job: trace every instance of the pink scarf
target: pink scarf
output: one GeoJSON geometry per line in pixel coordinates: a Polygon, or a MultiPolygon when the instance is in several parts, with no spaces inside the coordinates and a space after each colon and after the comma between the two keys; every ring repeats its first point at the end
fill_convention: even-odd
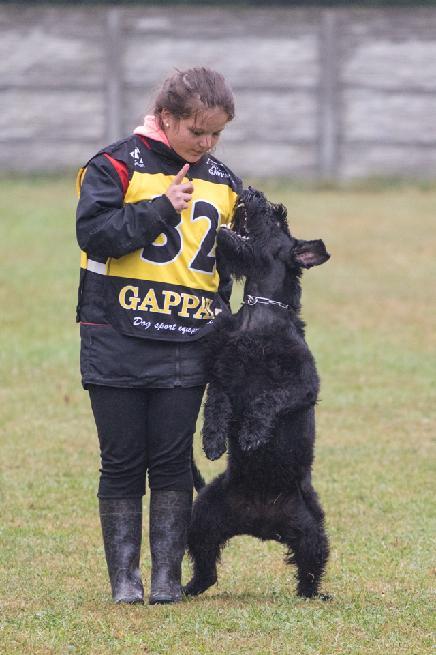
{"type": "Polygon", "coordinates": [[[153,140],[162,142],[169,147],[170,147],[168,140],[164,131],[160,128],[157,120],[154,115],[146,115],[144,118],[144,123],[134,129],[134,134],[136,134],[151,138],[153,140]]]}

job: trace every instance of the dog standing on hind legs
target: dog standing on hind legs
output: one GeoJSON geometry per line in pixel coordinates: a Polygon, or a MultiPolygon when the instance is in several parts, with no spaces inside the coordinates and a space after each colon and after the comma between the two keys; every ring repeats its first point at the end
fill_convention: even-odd
{"type": "Polygon", "coordinates": [[[314,408],[319,390],[319,381],[314,360],[305,341],[304,324],[299,318],[301,289],[300,278],[303,269],[321,264],[330,259],[323,242],[297,240],[290,234],[284,206],[268,202],[262,193],[250,188],[242,193],[233,220],[233,229],[221,229],[218,235],[218,248],[230,271],[237,278],[245,278],[243,305],[236,315],[221,316],[211,340],[213,355],[204,416],[203,447],[208,458],[214,460],[228,450],[228,465],[226,471],[201,490],[194,504],[187,545],[193,565],[193,577],[183,590],[186,595],[199,595],[217,581],[217,565],[222,547],[234,535],[250,535],[265,540],[275,540],[288,547],[286,561],[297,566],[297,595],[304,597],[329,597],[318,593],[329,552],[328,540],[324,528],[324,514],[311,481],[315,432],[314,408]]]}

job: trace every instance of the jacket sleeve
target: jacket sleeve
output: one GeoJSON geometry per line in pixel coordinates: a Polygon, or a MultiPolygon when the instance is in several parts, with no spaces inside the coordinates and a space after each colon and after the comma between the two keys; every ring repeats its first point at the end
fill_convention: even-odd
{"type": "Polygon", "coordinates": [[[79,246],[84,251],[103,261],[110,257],[118,258],[153,242],[158,235],[164,231],[167,225],[176,226],[180,221],[180,217],[165,194],[154,199],[124,204],[124,194],[121,181],[114,167],[104,155],[99,155],[89,163],[82,183],[76,217],[76,229],[79,246]]]}

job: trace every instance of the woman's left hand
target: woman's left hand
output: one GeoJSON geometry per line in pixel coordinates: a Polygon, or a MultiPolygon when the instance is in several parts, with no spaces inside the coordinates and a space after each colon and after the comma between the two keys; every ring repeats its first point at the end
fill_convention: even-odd
{"type": "Polygon", "coordinates": [[[172,204],[174,208],[178,213],[187,208],[192,196],[193,190],[194,190],[192,182],[184,183],[182,182],[189,169],[189,162],[183,166],[183,167],[177,174],[165,194],[172,204]]]}

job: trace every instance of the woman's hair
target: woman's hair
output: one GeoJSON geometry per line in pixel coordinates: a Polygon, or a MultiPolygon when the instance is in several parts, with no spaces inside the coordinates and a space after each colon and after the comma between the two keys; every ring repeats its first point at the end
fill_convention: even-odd
{"type": "Polygon", "coordinates": [[[176,119],[188,118],[208,108],[220,107],[228,116],[229,120],[234,119],[234,104],[233,95],[223,76],[214,70],[204,67],[197,67],[182,71],[176,70],[176,72],[165,80],[155,99],[154,114],[161,124],[161,111],[166,108],[176,119]]]}

